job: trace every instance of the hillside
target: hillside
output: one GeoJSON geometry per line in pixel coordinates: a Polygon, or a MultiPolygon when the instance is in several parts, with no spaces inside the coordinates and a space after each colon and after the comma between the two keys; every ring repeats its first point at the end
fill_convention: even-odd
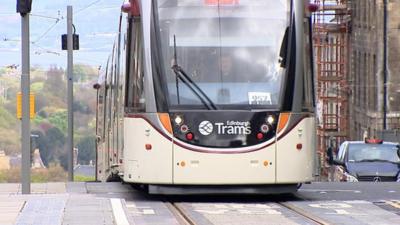
{"type": "MultiPolygon", "coordinates": [[[[40,67],[34,67],[31,71],[31,88],[36,97],[36,117],[31,121],[32,145],[32,149],[39,148],[43,162],[47,166],[54,164],[59,164],[66,169],[67,151],[66,153],[67,110],[65,70],[59,67],[53,66],[46,70],[40,67]]],[[[94,161],[95,153],[94,137],[95,133],[95,121],[96,93],[91,86],[96,82],[98,73],[97,69],[88,65],[76,64],[74,70],[74,75],[75,79],[74,86],[74,146],[79,148],[78,160],[80,164],[88,164],[90,160],[94,161]]],[[[8,155],[16,155],[20,154],[20,122],[16,118],[16,95],[19,90],[19,80],[18,71],[11,69],[4,69],[0,71],[0,149],[8,155]]]]}

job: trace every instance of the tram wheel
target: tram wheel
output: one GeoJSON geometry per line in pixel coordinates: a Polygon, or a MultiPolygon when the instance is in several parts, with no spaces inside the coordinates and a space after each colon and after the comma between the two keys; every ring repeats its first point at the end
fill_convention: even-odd
{"type": "Polygon", "coordinates": [[[106,182],[121,182],[121,177],[117,174],[111,173],[113,174],[110,174],[106,180],[106,182]]]}

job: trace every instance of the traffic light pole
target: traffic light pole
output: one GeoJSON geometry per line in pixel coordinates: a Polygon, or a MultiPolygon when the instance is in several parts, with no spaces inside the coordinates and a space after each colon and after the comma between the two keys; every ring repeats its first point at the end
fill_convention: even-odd
{"type": "Polygon", "coordinates": [[[21,162],[21,174],[22,194],[30,194],[31,190],[30,182],[31,172],[30,173],[31,165],[31,160],[30,119],[30,44],[29,17],[29,13],[22,15],[21,13],[21,58],[22,68],[21,81],[22,103],[22,112],[21,135],[22,148],[21,153],[22,157],[21,162]]]}
{"type": "Polygon", "coordinates": [[[72,6],[67,6],[67,53],[68,57],[67,68],[67,76],[68,80],[67,87],[67,91],[68,113],[68,136],[67,140],[68,162],[68,181],[73,181],[73,158],[74,154],[73,147],[73,34],[72,30],[73,28],[73,24],[72,17],[73,13],[72,6]]]}

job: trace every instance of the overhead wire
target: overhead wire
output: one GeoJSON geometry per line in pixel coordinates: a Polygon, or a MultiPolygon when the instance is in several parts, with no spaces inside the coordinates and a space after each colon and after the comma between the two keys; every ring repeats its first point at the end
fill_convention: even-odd
{"type": "Polygon", "coordinates": [[[56,22],[50,26],[47,30],[34,41],[33,42],[33,43],[37,43],[38,42],[43,38],[57,25],[60,20],[56,20],[56,22]]]}
{"type": "Polygon", "coordinates": [[[45,48],[33,42],[32,41],[32,45],[36,46],[38,48],[43,49],[41,50],[45,51],[45,53],[53,54],[59,56],[62,54],[60,52],[45,48]]]}
{"type": "MultiPolygon", "coordinates": [[[[59,16],[62,16],[58,18],[53,17],[40,15],[35,15],[34,13],[34,16],[46,18],[53,19],[57,20],[56,21],[56,22],[49,27],[44,33],[37,38],[34,42],[37,42],[44,38],[51,30],[55,28],[55,27],[61,20],[65,19],[65,17],[60,15],[60,10],[59,12],[59,16]]],[[[82,8],[77,10],[74,14],[74,16],[75,16],[85,10],[86,10],[95,4],[104,0],[95,0],[82,8]]],[[[103,7],[106,8],[106,9],[111,7],[103,7]]]]}
{"type": "MultiPolygon", "coordinates": [[[[60,17],[55,17],[45,15],[35,14],[30,14],[30,16],[43,18],[56,20],[60,20],[60,18],[60,17]]],[[[59,16],[60,16],[60,10],[59,12],[59,16]]],[[[63,18],[62,16],[61,19],[63,19],[63,18]]]]}
{"type": "Polygon", "coordinates": [[[84,7],[78,10],[74,13],[76,15],[89,8],[95,4],[101,1],[104,1],[102,0],[95,0],[97,1],[92,1],[94,2],[90,3],[84,7]]]}
{"type": "MultiPolygon", "coordinates": [[[[40,35],[36,40],[31,42],[31,44],[43,50],[45,53],[54,54],[58,56],[65,57],[61,53],[56,51],[50,50],[39,45],[38,46],[38,42],[47,36],[49,32],[53,30],[59,22],[65,19],[65,16],[60,15],[60,11],[58,11],[58,17],[59,18],[40,14],[30,14],[31,16],[55,20],[55,22],[49,26],[49,28],[40,35]]],[[[97,3],[98,3],[104,0],[95,0],[82,8],[77,10],[74,14],[74,16],[88,9],[97,3]]],[[[77,57],[78,60],[83,61],[94,63],[98,63],[101,61],[84,59],[83,58],[77,57]]],[[[96,7],[96,9],[110,9],[117,8],[119,7],[110,6],[106,6],[108,7],[96,7]]],[[[14,15],[17,13],[1,13],[0,15],[9,16],[14,15]]],[[[18,42],[21,40],[11,40],[7,38],[3,38],[3,41],[13,41],[18,42]]]]}

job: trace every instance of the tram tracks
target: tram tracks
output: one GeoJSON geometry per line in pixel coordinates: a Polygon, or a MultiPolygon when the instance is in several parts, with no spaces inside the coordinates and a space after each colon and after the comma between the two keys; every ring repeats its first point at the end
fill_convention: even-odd
{"type": "Polygon", "coordinates": [[[312,221],[318,224],[323,225],[330,225],[332,224],[328,222],[298,207],[288,202],[277,202],[277,204],[290,210],[295,213],[312,221]]]}
{"type": "Polygon", "coordinates": [[[168,208],[173,214],[176,218],[180,225],[197,225],[197,223],[192,219],[181,205],[183,203],[167,202],[166,204],[168,208]]]}
{"type": "MultiPolygon", "coordinates": [[[[203,225],[195,221],[189,214],[183,206],[184,203],[170,202],[166,202],[167,207],[172,213],[175,216],[177,220],[180,225],[203,225]]],[[[315,223],[315,224],[326,225],[332,225],[332,224],[311,213],[308,212],[288,202],[273,202],[276,204],[298,215],[303,218],[305,218],[315,223]]],[[[215,224],[218,225],[220,224],[215,224]]]]}

